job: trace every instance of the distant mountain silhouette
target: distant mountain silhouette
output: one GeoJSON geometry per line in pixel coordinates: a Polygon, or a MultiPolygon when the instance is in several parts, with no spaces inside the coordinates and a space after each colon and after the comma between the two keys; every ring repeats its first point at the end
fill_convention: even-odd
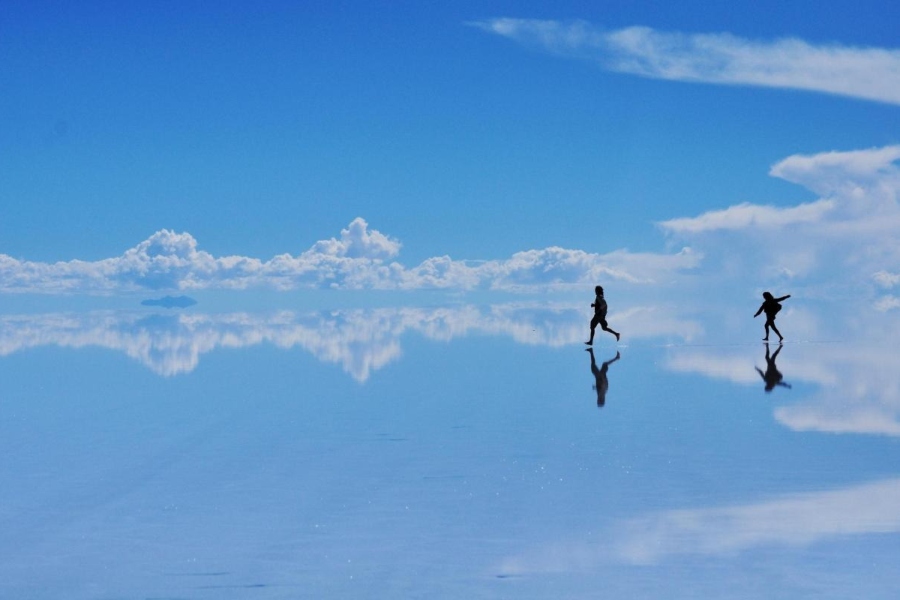
{"type": "Polygon", "coordinates": [[[166,308],[184,308],[197,304],[196,300],[187,296],[181,296],[175,297],[166,295],[168,296],[157,299],[148,299],[141,302],[142,305],[147,306],[158,306],[166,308]]]}

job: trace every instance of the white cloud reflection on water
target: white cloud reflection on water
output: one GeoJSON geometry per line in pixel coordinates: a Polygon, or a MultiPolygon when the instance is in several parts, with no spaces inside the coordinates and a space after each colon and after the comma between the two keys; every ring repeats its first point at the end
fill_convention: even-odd
{"type": "MultiPolygon", "coordinates": [[[[775,397],[781,404],[772,411],[775,420],[792,430],[834,433],[900,436],[900,359],[889,339],[880,339],[862,343],[816,343],[785,345],[777,361],[778,368],[787,384],[810,384],[813,388],[813,393],[796,397],[782,392],[775,397]]],[[[759,371],[766,371],[764,356],[755,346],[708,349],[686,349],[670,356],[664,366],[671,371],[699,374],[709,378],[727,380],[740,385],[763,385],[759,371]]]]}
{"type": "Polygon", "coordinates": [[[613,560],[636,564],[654,564],[669,556],[689,554],[698,555],[731,555],[757,547],[777,545],[804,546],[830,539],[871,534],[900,533],[900,478],[891,478],[832,490],[793,494],[752,504],[664,511],[624,521],[609,534],[609,539],[602,547],[583,543],[554,542],[540,549],[507,558],[500,566],[500,572],[510,574],[589,571],[613,560]]]}
{"type": "MultiPolygon", "coordinates": [[[[765,346],[757,343],[709,342],[709,338],[735,340],[735,332],[705,324],[710,333],[696,345],[677,345],[667,349],[661,364],[663,370],[764,389],[767,368],[774,365],[790,388],[775,386],[771,391],[773,421],[793,431],[868,436],[900,436],[900,356],[895,352],[900,319],[894,314],[851,306],[832,306],[786,310],[783,331],[797,341],[765,346]],[[766,365],[767,356],[778,364],[766,365]]],[[[759,548],[800,547],[852,538],[869,540],[871,535],[900,533],[900,478],[889,477],[823,490],[779,494],[748,503],[654,511],[610,525],[603,544],[564,540],[551,541],[507,558],[497,567],[504,574],[590,572],[614,562],[641,565],[657,564],[678,556],[731,556],[759,548]]]]}
{"type": "MultiPolygon", "coordinates": [[[[522,344],[555,347],[582,344],[587,334],[588,313],[582,303],[516,302],[482,306],[468,304],[433,308],[401,307],[301,312],[284,310],[265,313],[237,312],[223,313],[124,311],[65,312],[0,316],[0,356],[42,346],[73,348],[97,347],[120,351],[162,376],[183,375],[196,369],[203,355],[221,349],[239,349],[268,344],[284,349],[302,348],[324,363],[336,364],[360,383],[402,356],[404,336],[416,335],[441,343],[468,336],[503,336],[522,344]]],[[[776,359],[784,383],[811,385],[812,394],[789,394],[780,386],[775,388],[774,419],[792,430],[900,436],[900,357],[892,350],[900,316],[873,310],[852,316],[829,310],[787,309],[791,337],[805,341],[786,344],[776,359]],[[847,343],[815,341],[839,339],[842,330],[852,330],[858,341],[847,343]]],[[[668,354],[662,365],[667,371],[696,374],[741,385],[764,385],[762,378],[767,368],[762,349],[754,345],[688,345],[745,335],[737,330],[723,333],[721,327],[679,314],[672,306],[644,306],[611,313],[610,322],[626,333],[622,343],[673,343],[686,346],[668,354]]]]}
{"type": "Polygon", "coordinates": [[[900,479],[893,478],[827,491],[795,494],[754,504],[698,509],[674,510],[629,521],[625,526],[618,554],[630,562],[643,563],[653,562],[666,555],[679,553],[718,554],[732,553],[767,544],[806,545],[832,537],[869,534],[900,532],[900,479]]]}
{"type": "MultiPolygon", "coordinates": [[[[85,348],[98,347],[123,352],[162,376],[186,374],[196,368],[204,354],[225,348],[246,349],[266,343],[284,349],[301,348],[325,363],[337,364],[360,383],[402,356],[404,336],[416,335],[440,343],[468,336],[504,336],[518,343],[550,347],[583,344],[588,316],[583,303],[542,304],[521,302],[489,306],[465,305],[435,308],[408,307],[301,312],[163,313],[159,311],[100,311],[0,316],[0,357],[37,347],[85,348]]],[[[801,547],[832,540],[900,532],[900,478],[873,479],[870,474],[866,481],[825,490],[770,494],[748,501],[649,511],[598,526],[609,534],[603,544],[585,543],[583,537],[538,543],[502,560],[496,571],[504,575],[591,571],[607,563],[656,564],[678,556],[726,556],[772,546],[801,547]]],[[[791,308],[785,310],[783,331],[802,341],[785,345],[777,361],[792,391],[773,391],[774,420],[794,430],[897,435],[900,431],[900,361],[890,350],[898,316],[873,311],[853,320],[844,313],[791,308]],[[837,335],[849,322],[863,342],[818,342],[810,336],[820,326],[823,339],[837,335]]],[[[660,364],[663,370],[762,387],[758,368],[765,370],[762,344],[730,345],[714,342],[737,335],[731,331],[682,316],[669,305],[612,312],[610,322],[627,332],[634,345],[674,345],[660,364]]],[[[750,326],[761,329],[761,322],[746,318],[750,326]]]]}
{"type": "MultiPolygon", "coordinates": [[[[555,347],[582,343],[586,337],[589,318],[582,303],[546,305],[513,303],[482,307],[471,305],[435,308],[408,307],[340,310],[302,313],[284,310],[271,313],[246,313],[207,314],[197,313],[163,314],[134,311],[102,311],[0,316],[0,356],[35,347],[56,346],[68,348],[101,347],[123,352],[160,375],[169,376],[188,373],[198,367],[201,355],[223,348],[243,348],[268,343],[283,349],[302,347],[322,362],[338,364],[357,381],[365,382],[370,376],[402,355],[401,339],[406,335],[417,334],[434,341],[446,341],[469,335],[507,336],[519,343],[555,347]]],[[[668,311],[653,307],[639,307],[610,315],[610,320],[627,328],[632,339],[666,336],[689,341],[703,331],[696,322],[672,316],[668,311]]]]}

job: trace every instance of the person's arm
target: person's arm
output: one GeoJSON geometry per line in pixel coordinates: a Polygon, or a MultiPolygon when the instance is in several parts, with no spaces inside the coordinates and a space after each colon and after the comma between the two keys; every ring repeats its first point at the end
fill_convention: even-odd
{"type": "Polygon", "coordinates": [[[792,296],[789,294],[782,297],[774,299],[779,302],[789,298],[792,296]]]}
{"type": "Polygon", "coordinates": [[[758,310],[754,315],[754,319],[755,318],[763,311],[765,304],[766,303],[763,303],[758,310]]]}

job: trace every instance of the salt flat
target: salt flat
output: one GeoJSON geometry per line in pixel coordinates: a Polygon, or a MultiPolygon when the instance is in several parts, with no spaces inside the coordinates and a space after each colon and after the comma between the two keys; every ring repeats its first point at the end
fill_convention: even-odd
{"type": "Polygon", "coordinates": [[[898,361],[876,337],[842,342],[806,339],[768,348],[753,337],[724,344],[708,324],[670,315],[653,331],[648,311],[617,315],[626,333],[622,343],[598,337],[592,361],[582,342],[586,322],[577,306],[520,304],[302,312],[94,311],[3,315],[0,339],[0,485],[5,492],[0,518],[0,596],[29,598],[596,597],[598,592],[647,598],[886,597],[896,587],[900,524],[898,361]]]}

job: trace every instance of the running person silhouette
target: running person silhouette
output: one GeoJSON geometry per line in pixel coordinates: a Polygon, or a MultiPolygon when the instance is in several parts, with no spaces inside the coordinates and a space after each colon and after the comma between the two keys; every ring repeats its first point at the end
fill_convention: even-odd
{"type": "Polygon", "coordinates": [[[755,313],[754,318],[764,311],[766,315],[764,341],[768,341],[770,327],[779,337],[779,343],[784,339],[775,325],[776,314],[782,309],[780,302],[791,297],[789,294],[779,298],[775,298],[767,291],[762,293],[764,300],[757,312],[755,313]]]}
{"type": "Polygon", "coordinates": [[[619,333],[609,328],[606,318],[608,308],[604,296],[604,292],[602,287],[598,285],[595,288],[596,297],[595,302],[590,305],[594,307],[595,313],[590,324],[590,339],[586,343],[588,346],[593,344],[596,326],[600,324],[602,329],[614,335],[618,341],[620,337],[619,333]]]}

